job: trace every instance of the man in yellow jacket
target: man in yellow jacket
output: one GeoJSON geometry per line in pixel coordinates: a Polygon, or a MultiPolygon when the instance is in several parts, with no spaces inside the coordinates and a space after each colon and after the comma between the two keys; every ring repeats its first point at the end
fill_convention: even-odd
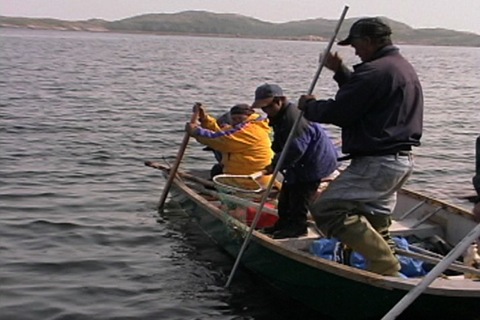
{"type": "MultiPolygon", "coordinates": [[[[274,154],[271,148],[271,128],[269,127],[267,118],[258,114],[247,104],[237,104],[230,109],[230,123],[222,126],[218,124],[217,119],[207,114],[205,108],[201,105],[198,106],[200,125],[196,124],[187,124],[186,131],[199,142],[221,153],[222,157],[223,173],[239,175],[248,175],[256,172],[261,171],[271,163],[274,154]]],[[[265,186],[268,185],[270,176],[264,176],[258,179],[259,183],[265,186]]]]}

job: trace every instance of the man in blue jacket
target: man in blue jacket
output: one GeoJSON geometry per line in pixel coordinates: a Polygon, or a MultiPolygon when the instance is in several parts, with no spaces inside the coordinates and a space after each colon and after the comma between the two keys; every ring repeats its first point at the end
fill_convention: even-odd
{"type": "Polygon", "coordinates": [[[407,180],[413,169],[412,147],[419,146],[422,133],[423,115],[423,99],[422,88],[414,68],[399,52],[398,48],[392,45],[390,27],[378,18],[363,18],[353,24],[346,39],[337,44],[342,45],[351,45],[362,62],[354,67],[353,73],[345,67],[337,54],[328,54],[325,66],[335,72],[334,78],[339,85],[339,89],[334,99],[316,100],[314,96],[301,96],[299,106],[304,112],[304,116],[311,121],[334,124],[342,128],[342,152],[350,155],[351,163],[328,187],[310,209],[319,228],[329,236],[337,238],[352,249],[362,254],[367,259],[367,269],[378,274],[389,275],[397,275],[400,268],[399,262],[389,244],[391,239],[388,228],[391,224],[391,214],[395,206],[397,192],[407,180]]]}
{"type": "MultiPolygon", "coordinates": [[[[316,192],[322,179],[333,173],[337,167],[337,155],[333,144],[320,124],[311,123],[305,119],[301,118],[280,168],[284,178],[278,200],[278,211],[279,219],[273,227],[264,231],[272,234],[274,239],[278,239],[303,236],[307,234],[307,218],[308,206],[316,192]]],[[[275,84],[265,84],[258,87],[255,92],[255,99],[252,108],[260,108],[268,115],[269,125],[273,127],[274,132],[272,148],[275,153],[272,163],[266,172],[271,173],[275,167],[294,123],[300,114],[298,108],[285,97],[281,88],[275,84]]]]}

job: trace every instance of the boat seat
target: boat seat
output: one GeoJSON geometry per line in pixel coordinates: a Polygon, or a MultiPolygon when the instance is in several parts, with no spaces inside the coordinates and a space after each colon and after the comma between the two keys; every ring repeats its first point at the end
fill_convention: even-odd
{"type": "Polygon", "coordinates": [[[316,227],[314,221],[307,221],[308,227],[308,231],[307,235],[296,238],[276,239],[274,240],[280,242],[284,245],[290,247],[290,248],[308,252],[310,248],[312,242],[316,240],[321,238],[322,236],[319,231],[316,227]]]}
{"type": "Polygon", "coordinates": [[[418,225],[418,220],[414,218],[410,219],[406,219],[399,221],[393,219],[392,224],[389,229],[392,236],[400,236],[405,237],[410,235],[414,235],[420,238],[424,238],[429,237],[433,235],[443,235],[443,230],[439,225],[427,222],[424,222],[418,225]]]}

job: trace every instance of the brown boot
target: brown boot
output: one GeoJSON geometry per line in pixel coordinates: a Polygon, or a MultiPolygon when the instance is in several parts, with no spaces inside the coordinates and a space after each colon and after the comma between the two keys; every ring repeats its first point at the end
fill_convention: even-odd
{"type": "Polygon", "coordinates": [[[389,276],[399,276],[400,265],[398,260],[392,252],[388,244],[377,231],[376,232],[365,217],[360,215],[347,215],[344,219],[341,225],[339,225],[332,231],[332,235],[351,248],[365,257],[367,261],[367,270],[379,274],[389,276]]]}

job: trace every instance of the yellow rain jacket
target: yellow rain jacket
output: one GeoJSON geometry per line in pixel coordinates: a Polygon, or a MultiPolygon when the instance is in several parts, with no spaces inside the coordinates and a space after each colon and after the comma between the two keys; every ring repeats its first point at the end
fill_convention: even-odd
{"type": "MultiPolygon", "coordinates": [[[[201,143],[209,147],[222,153],[222,163],[224,167],[224,173],[229,174],[247,175],[262,170],[271,163],[274,154],[271,148],[271,128],[268,124],[268,119],[254,112],[246,121],[235,126],[227,125],[223,127],[218,126],[216,119],[208,115],[201,123],[201,127],[197,128],[194,134],[195,139],[201,143]]],[[[265,179],[260,179],[261,184],[265,179]]],[[[268,185],[268,179],[266,181],[268,185]]]]}

